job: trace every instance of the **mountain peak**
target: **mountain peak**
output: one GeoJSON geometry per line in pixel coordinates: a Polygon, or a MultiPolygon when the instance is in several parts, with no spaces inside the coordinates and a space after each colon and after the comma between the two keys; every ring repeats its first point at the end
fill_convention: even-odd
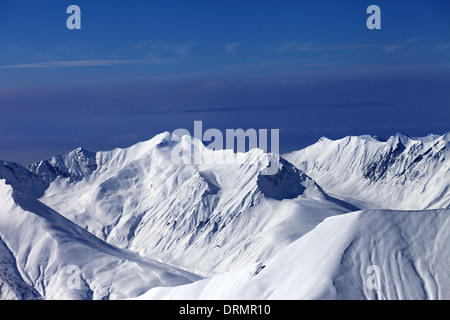
{"type": "Polygon", "coordinates": [[[408,143],[408,142],[412,140],[412,138],[406,134],[399,132],[389,138],[388,142],[396,143],[400,143],[404,145],[408,143]]]}
{"type": "Polygon", "coordinates": [[[333,141],[333,140],[330,139],[324,136],[322,136],[316,143],[322,144],[326,144],[333,141]]]}
{"type": "Polygon", "coordinates": [[[28,166],[27,169],[41,177],[45,182],[52,182],[58,178],[58,177],[67,178],[70,182],[82,180],[85,176],[89,175],[97,169],[96,154],[81,147],[78,148],[64,155],[59,155],[55,156],[50,159],[41,161],[28,166]]]}
{"type": "Polygon", "coordinates": [[[417,209],[432,209],[448,205],[448,169],[449,149],[448,142],[449,134],[441,136],[429,135],[422,138],[412,138],[406,134],[400,132],[390,137],[387,142],[367,143],[373,137],[347,137],[328,144],[317,143],[302,150],[292,152],[283,156],[312,178],[330,194],[342,195],[342,199],[355,199],[354,205],[358,205],[360,200],[372,208],[396,209],[400,208],[417,209]],[[390,188],[388,193],[383,191],[387,186],[390,188]]]}
{"type": "Polygon", "coordinates": [[[360,139],[371,141],[386,142],[386,139],[383,138],[375,135],[361,135],[357,137],[360,139]]]}
{"type": "Polygon", "coordinates": [[[89,151],[86,149],[82,147],[79,147],[74,150],[74,151],[77,155],[80,154],[91,153],[93,152],[89,151]]]}

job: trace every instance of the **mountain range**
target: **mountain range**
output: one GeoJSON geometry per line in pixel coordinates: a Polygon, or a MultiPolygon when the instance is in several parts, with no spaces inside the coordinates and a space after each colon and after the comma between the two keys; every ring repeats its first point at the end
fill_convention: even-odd
{"type": "Polygon", "coordinates": [[[199,140],[184,136],[176,137],[167,132],[127,148],[94,153],[81,148],[27,166],[0,160],[0,299],[229,299],[445,299],[450,297],[449,251],[450,177],[449,146],[450,134],[413,138],[400,133],[386,140],[371,136],[353,136],[334,141],[324,138],[304,149],[281,155],[268,154],[259,149],[237,154],[231,150],[210,150],[199,140]],[[206,159],[227,158],[236,161],[177,164],[171,160],[172,150],[180,148],[201,151],[206,159]],[[265,175],[263,170],[272,165],[279,167],[275,175],[265,175]]]}

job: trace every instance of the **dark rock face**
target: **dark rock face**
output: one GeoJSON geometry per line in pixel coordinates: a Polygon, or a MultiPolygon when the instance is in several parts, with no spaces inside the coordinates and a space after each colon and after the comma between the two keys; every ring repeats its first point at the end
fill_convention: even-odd
{"type": "Polygon", "coordinates": [[[275,175],[259,175],[257,182],[258,186],[263,194],[267,197],[279,200],[295,198],[302,194],[306,188],[301,183],[306,179],[306,175],[289,162],[281,158],[280,159],[280,163],[281,167],[275,175]]]}

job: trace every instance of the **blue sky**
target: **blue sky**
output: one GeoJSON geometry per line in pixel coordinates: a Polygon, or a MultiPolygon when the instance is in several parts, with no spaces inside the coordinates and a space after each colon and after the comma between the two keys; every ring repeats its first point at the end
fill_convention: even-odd
{"type": "Polygon", "coordinates": [[[126,146],[181,127],[193,130],[193,120],[202,120],[204,128],[280,129],[280,147],[282,152],[302,148],[324,136],[335,139],[348,135],[372,134],[387,137],[400,131],[417,137],[431,133],[442,134],[449,131],[450,101],[450,1],[377,1],[352,0],[334,1],[169,1],[1,0],[0,8],[0,158],[26,164],[83,146],[94,151],[126,146]],[[371,3],[381,7],[381,30],[368,30],[366,9],[371,3]],[[66,8],[74,3],[81,8],[81,30],[68,30],[66,8]]]}

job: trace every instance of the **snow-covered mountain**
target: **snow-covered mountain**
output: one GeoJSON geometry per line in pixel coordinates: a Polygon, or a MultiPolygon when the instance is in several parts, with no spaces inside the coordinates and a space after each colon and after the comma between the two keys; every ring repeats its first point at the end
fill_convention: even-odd
{"type": "Polygon", "coordinates": [[[79,181],[90,174],[97,169],[96,154],[93,152],[88,151],[82,148],[78,148],[68,154],[55,156],[48,160],[42,161],[28,166],[28,170],[35,173],[41,177],[45,182],[50,183],[59,178],[66,178],[69,182],[79,181]]]}
{"type": "Polygon", "coordinates": [[[338,140],[333,141],[322,137],[318,142],[302,150],[283,155],[288,160],[315,180],[329,193],[363,208],[377,208],[407,210],[433,209],[449,207],[450,201],[450,133],[440,136],[432,135],[422,138],[411,138],[404,134],[399,133],[385,141],[377,137],[365,136],[351,136],[338,140]]]}
{"type": "Polygon", "coordinates": [[[245,153],[235,153],[231,150],[209,150],[198,140],[187,136],[177,137],[167,132],[128,148],[102,152],[91,152],[82,148],[25,167],[11,162],[0,161],[0,298],[36,299],[112,299],[141,297],[246,298],[440,298],[449,296],[448,275],[441,259],[448,262],[449,253],[447,247],[449,210],[422,210],[446,208],[449,202],[448,135],[413,139],[399,134],[384,142],[374,137],[349,137],[336,141],[324,139],[305,149],[281,156],[253,149],[245,153]],[[363,288],[364,269],[374,264],[386,271],[386,281],[394,281],[384,293],[369,291],[363,288]],[[183,151],[183,155],[202,154],[205,161],[177,163],[172,159],[174,150],[183,151]],[[81,289],[68,290],[71,266],[80,269],[82,282],[81,289]],[[360,208],[415,209],[420,211],[359,210],[360,208]],[[265,174],[272,165],[279,169],[275,175],[265,174]]]}
{"type": "Polygon", "coordinates": [[[179,142],[169,133],[163,133],[150,140],[125,149],[94,153],[76,151],[29,167],[35,174],[43,176],[46,181],[52,181],[41,201],[95,235],[111,244],[185,268],[193,272],[204,275],[221,272],[266,258],[307,232],[326,217],[351,211],[356,208],[344,202],[329,196],[310,178],[284,159],[274,158],[279,169],[276,175],[262,175],[261,173],[270,163],[269,155],[257,149],[237,154],[229,150],[209,150],[198,140],[185,136],[179,142]],[[232,158],[222,164],[176,164],[170,159],[175,146],[183,151],[193,147],[207,157],[232,158]],[[288,230],[283,227],[291,224],[301,226],[288,230]],[[53,172],[63,172],[54,177],[53,172]]]}

